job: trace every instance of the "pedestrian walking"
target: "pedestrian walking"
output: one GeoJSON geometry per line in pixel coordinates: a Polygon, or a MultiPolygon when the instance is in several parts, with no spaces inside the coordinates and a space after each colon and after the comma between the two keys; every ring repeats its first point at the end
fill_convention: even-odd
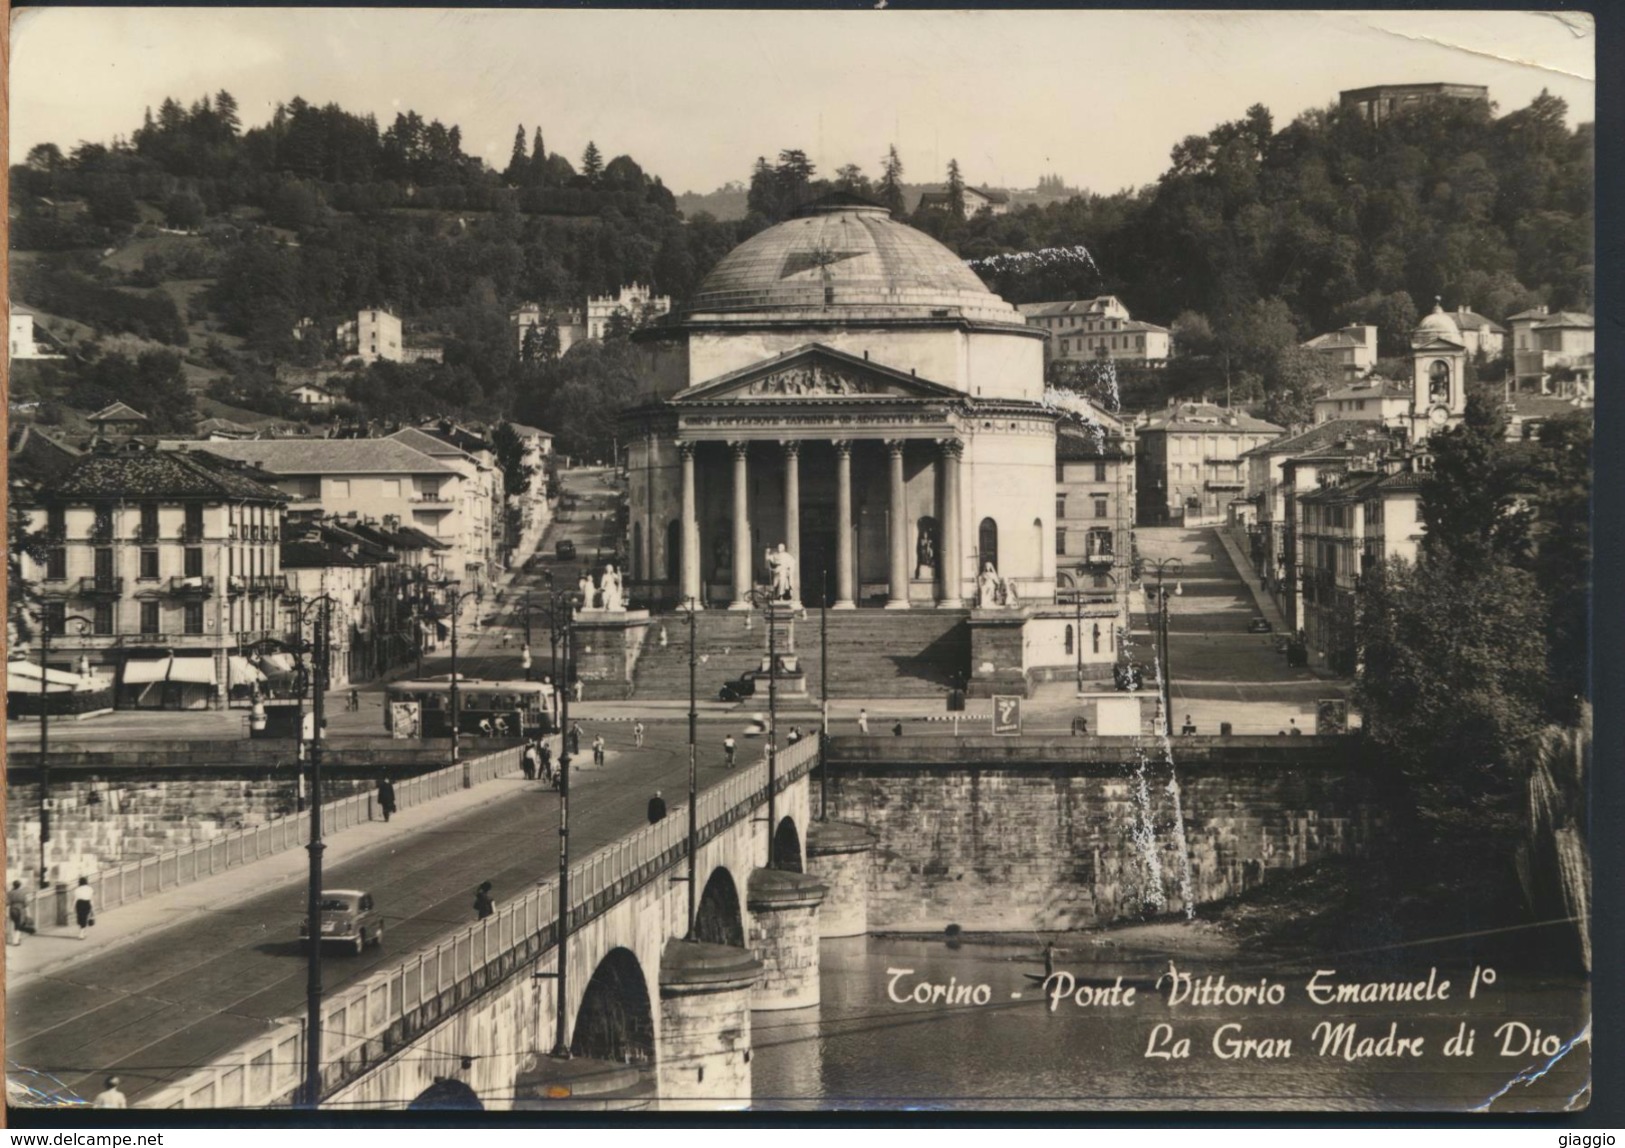
{"type": "Polygon", "coordinates": [[[120,1088],[120,1078],[115,1075],[106,1077],[104,1090],[94,1098],[92,1107],[110,1109],[124,1109],[128,1107],[127,1098],[120,1088]]]}
{"type": "Polygon", "coordinates": [[[483,920],[492,916],[495,910],[494,900],[491,895],[492,885],[491,881],[485,881],[477,889],[473,905],[478,920],[483,920]]]}
{"type": "Polygon", "coordinates": [[[725,762],[727,767],[731,769],[735,765],[736,743],[733,735],[730,733],[725,736],[723,745],[725,756],[725,762]]]}
{"type": "Polygon", "coordinates": [[[659,647],[666,648],[668,644],[668,638],[666,626],[662,624],[659,630],[659,647]]]}
{"type": "Polygon", "coordinates": [[[798,743],[802,735],[797,726],[793,724],[787,736],[787,744],[792,746],[798,743]]]}
{"type": "Polygon", "coordinates": [[[869,732],[867,709],[860,708],[860,712],[857,719],[857,722],[860,734],[867,735],[869,732]]]}
{"type": "Polygon", "coordinates": [[[667,809],[660,790],[656,791],[649,801],[647,813],[649,823],[654,824],[664,819],[667,809]]]}
{"type": "Polygon", "coordinates": [[[644,745],[644,738],[645,728],[640,719],[634,723],[633,729],[634,741],[635,747],[640,748],[644,745]]]}
{"type": "Polygon", "coordinates": [[[74,900],[79,939],[84,939],[86,928],[94,924],[93,903],[93,892],[86,877],[81,876],[74,893],[74,900]]]}
{"type": "Polygon", "coordinates": [[[553,762],[552,751],[550,743],[544,739],[541,744],[538,760],[538,771],[542,779],[550,783],[553,779],[553,762]]]}
{"type": "Polygon", "coordinates": [[[892,731],[894,737],[901,737],[903,734],[903,723],[899,720],[894,725],[892,731]]]}
{"type": "Polygon", "coordinates": [[[530,742],[525,746],[521,760],[523,776],[528,780],[534,780],[537,776],[539,761],[539,756],[534,742],[530,742]]]}
{"type": "Polygon", "coordinates": [[[605,741],[602,735],[597,735],[592,743],[593,760],[596,767],[604,767],[606,757],[605,750],[605,741]]]}
{"type": "Polygon", "coordinates": [[[584,686],[584,681],[578,678],[573,685],[573,700],[578,703],[583,700],[584,686]]]}
{"type": "Polygon", "coordinates": [[[1181,730],[1181,735],[1196,735],[1197,729],[1190,714],[1185,715],[1184,723],[1181,730]]]}
{"type": "Polygon", "coordinates": [[[19,880],[14,880],[7,894],[7,943],[20,946],[27,919],[29,897],[19,880]]]}
{"type": "Polygon", "coordinates": [[[1289,719],[1290,723],[1288,732],[1289,736],[1302,736],[1302,730],[1297,726],[1295,718],[1289,719]]]}
{"type": "Polygon", "coordinates": [[[500,645],[502,649],[508,649],[510,642],[510,634],[505,631],[501,634],[500,645]]]}
{"type": "Polygon", "coordinates": [[[573,723],[569,736],[569,749],[572,756],[578,756],[581,751],[581,743],[582,731],[579,723],[573,723]]]}
{"type": "Polygon", "coordinates": [[[358,689],[352,688],[349,692],[349,708],[350,712],[359,712],[360,706],[360,701],[358,689]]]}
{"type": "Polygon", "coordinates": [[[387,824],[396,809],[396,797],[394,788],[387,775],[380,778],[377,791],[379,805],[387,824]]]}

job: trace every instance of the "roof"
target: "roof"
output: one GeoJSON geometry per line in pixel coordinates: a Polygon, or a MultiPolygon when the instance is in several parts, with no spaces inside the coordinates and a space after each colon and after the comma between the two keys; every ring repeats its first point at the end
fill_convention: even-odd
{"type": "Polygon", "coordinates": [[[1378,376],[1372,376],[1373,381],[1361,384],[1350,384],[1330,391],[1315,401],[1380,398],[1408,398],[1412,392],[1410,386],[1401,381],[1384,379],[1378,376]]]}
{"type": "Polygon", "coordinates": [[[991,203],[1000,204],[1009,203],[1009,196],[1004,192],[985,188],[967,187],[965,191],[981,196],[991,203]]]}
{"type": "Polygon", "coordinates": [[[256,428],[224,418],[216,417],[211,417],[199,421],[196,426],[198,434],[206,434],[211,432],[232,433],[250,435],[257,433],[256,428]]]}
{"type": "Polygon", "coordinates": [[[1459,329],[1464,331],[1471,330],[1478,330],[1504,334],[1504,329],[1490,319],[1473,311],[1459,308],[1453,315],[1459,329]]]}
{"type": "Polygon", "coordinates": [[[1140,433],[1189,430],[1210,433],[1228,432],[1235,433],[1282,432],[1284,428],[1240,411],[1206,403],[1181,403],[1153,416],[1149,424],[1140,433]]]}
{"type": "Polygon", "coordinates": [[[101,451],[80,457],[46,492],[46,498],[75,500],[220,498],[286,503],[287,496],[273,486],[204,451],[101,451]]]}
{"type": "Polygon", "coordinates": [[[9,310],[12,315],[37,315],[40,313],[23,304],[13,301],[9,305],[9,310]]]}
{"type": "Polygon", "coordinates": [[[1115,330],[1125,332],[1142,332],[1169,333],[1169,329],[1141,320],[1126,319],[1121,321],[1119,326],[1115,330]]]}
{"type": "Polygon", "coordinates": [[[1542,318],[1548,316],[1549,313],[1546,307],[1540,306],[1541,307],[1531,308],[1512,315],[1508,317],[1508,322],[1528,318],[1542,318]]]}
{"type": "Polygon", "coordinates": [[[1114,296],[1106,295],[1084,300],[1066,300],[1018,304],[1017,308],[1024,316],[1039,317],[1058,315],[1091,314],[1105,314],[1112,304],[1123,306],[1114,296]]]}
{"type": "Polygon", "coordinates": [[[515,433],[521,438],[538,437],[552,439],[553,434],[532,426],[515,422],[508,424],[515,433]]]}
{"type": "Polygon", "coordinates": [[[296,383],[289,387],[290,391],[302,389],[309,389],[336,396],[340,395],[340,391],[332,386],[316,381],[307,380],[296,383]]]}
{"type": "Polygon", "coordinates": [[[1377,427],[1371,420],[1333,419],[1293,435],[1276,439],[1253,448],[1243,453],[1242,458],[1279,454],[1288,455],[1302,453],[1346,437],[1375,436],[1377,427]]]}
{"type": "Polygon", "coordinates": [[[1343,331],[1322,334],[1314,337],[1301,344],[1304,348],[1319,350],[1363,347],[1367,345],[1363,340],[1357,339],[1343,331]]]}
{"type": "Polygon", "coordinates": [[[441,550],[450,548],[451,544],[431,536],[415,527],[407,525],[401,525],[393,533],[408,544],[406,548],[411,549],[441,550]]]}
{"type": "Polygon", "coordinates": [[[454,469],[393,438],[351,439],[285,439],[219,442],[209,443],[208,450],[213,454],[258,466],[277,475],[388,473],[433,474],[456,474],[454,469]]]}
{"type": "Polygon", "coordinates": [[[147,421],[147,416],[129,406],[121,401],[118,401],[89,416],[88,421],[92,422],[117,421],[147,421]]]}
{"type": "Polygon", "coordinates": [[[1057,461],[1098,461],[1126,455],[1123,445],[1123,426],[1107,416],[1105,420],[1093,426],[1086,426],[1063,422],[1057,426],[1056,455],[1057,461]]]}
{"type": "Polygon", "coordinates": [[[1545,321],[1535,324],[1535,329],[1564,328],[1573,328],[1594,329],[1594,319],[1590,314],[1570,312],[1555,312],[1545,321]]]}
{"type": "Polygon", "coordinates": [[[1379,480],[1378,485],[1384,492],[1413,492],[1421,490],[1428,476],[1424,472],[1406,470],[1385,476],[1379,480]]]}
{"type": "Polygon", "coordinates": [[[417,428],[408,427],[387,437],[432,457],[447,458],[467,458],[467,453],[438,436],[417,428]]]}
{"type": "Polygon", "coordinates": [[[882,312],[889,317],[929,318],[945,312],[958,317],[1016,324],[1023,320],[1015,308],[989,291],[978,276],[952,251],[923,232],[895,220],[884,207],[825,198],[802,209],[804,214],[763,230],[733,249],[715,265],[693,296],[686,316],[766,312],[773,317],[798,311],[826,321],[840,321],[853,311],[882,312]]]}
{"type": "Polygon", "coordinates": [[[1586,409],[1585,405],[1567,397],[1547,395],[1518,394],[1507,403],[1507,414],[1514,420],[1555,418],[1586,409]]]}

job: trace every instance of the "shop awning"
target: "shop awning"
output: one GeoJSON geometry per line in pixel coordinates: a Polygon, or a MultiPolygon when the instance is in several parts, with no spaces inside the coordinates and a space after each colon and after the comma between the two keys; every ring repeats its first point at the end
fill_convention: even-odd
{"type": "MultiPolygon", "coordinates": [[[[27,692],[38,693],[41,674],[39,665],[24,661],[13,661],[6,664],[8,692],[27,692]]],[[[76,674],[48,668],[45,672],[47,692],[70,692],[76,689],[92,689],[91,684],[76,674]]]]}
{"type": "Polygon", "coordinates": [[[213,685],[216,681],[215,661],[212,655],[207,657],[174,657],[171,662],[168,681],[175,682],[213,685]]]}
{"type": "Polygon", "coordinates": [[[232,686],[244,686],[267,681],[266,675],[250,661],[242,656],[233,654],[229,656],[228,663],[229,680],[232,686]]]}
{"type": "Polygon", "coordinates": [[[124,662],[123,680],[126,685],[148,684],[167,680],[172,657],[164,657],[155,659],[129,659],[124,662]]]}
{"type": "Polygon", "coordinates": [[[293,655],[285,653],[270,653],[262,656],[260,666],[264,673],[275,676],[283,676],[292,675],[295,671],[296,665],[293,655]]]}

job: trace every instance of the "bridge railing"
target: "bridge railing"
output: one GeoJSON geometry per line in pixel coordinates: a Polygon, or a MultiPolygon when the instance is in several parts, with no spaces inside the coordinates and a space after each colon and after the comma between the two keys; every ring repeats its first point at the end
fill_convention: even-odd
{"type": "MultiPolygon", "coordinates": [[[[310,818],[304,813],[280,816],[261,825],[232,830],[216,838],[108,868],[87,876],[97,911],[104,912],[309,843],[310,818]]],[[[398,811],[411,808],[462,788],[463,763],[402,781],[395,786],[398,811]]],[[[372,820],[376,795],[370,790],[323,804],[324,836],[372,820]]],[[[520,748],[514,747],[467,760],[471,785],[519,770],[520,748]]],[[[32,909],[39,928],[57,920],[59,899],[65,896],[58,887],[36,890],[32,909]]]]}
{"type": "MultiPolygon", "coordinates": [[[[324,1095],[369,1066],[388,1058],[455,1008],[557,943],[557,878],[500,907],[491,917],[470,925],[416,953],[398,965],[330,994],[324,1002],[322,1025],[324,1095]]],[[[288,1104],[302,1082],[306,1024],[292,1019],[140,1102],[141,1108],[273,1107],[288,1104]]],[[[641,828],[570,866],[570,913],[572,930],[687,854],[687,804],[672,808],[664,820],[641,828]]],[[[702,842],[746,816],[765,800],[768,784],[767,762],[762,760],[736,771],[698,796],[698,825],[702,842]]],[[[778,752],[777,788],[782,791],[807,774],[817,760],[819,739],[811,737],[778,752]]]]}

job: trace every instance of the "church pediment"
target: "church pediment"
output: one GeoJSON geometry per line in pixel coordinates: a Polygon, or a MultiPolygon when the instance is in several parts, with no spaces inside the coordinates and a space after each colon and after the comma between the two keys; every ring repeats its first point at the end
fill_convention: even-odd
{"type": "Polygon", "coordinates": [[[1426,352],[1441,353],[1461,352],[1466,348],[1462,345],[1441,337],[1435,337],[1422,342],[1413,342],[1412,347],[1413,352],[1422,353],[1426,352]]]}
{"type": "Polygon", "coordinates": [[[673,397],[672,402],[680,404],[718,401],[771,401],[964,398],[960,391],[817,344],[813,344],[690,387],[673,397]]]}

